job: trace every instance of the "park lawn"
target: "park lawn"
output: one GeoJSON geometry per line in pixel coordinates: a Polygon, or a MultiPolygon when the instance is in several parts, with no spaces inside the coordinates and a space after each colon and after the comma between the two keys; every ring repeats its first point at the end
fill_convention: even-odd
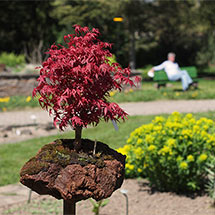
{"type": "Polygon", "coordinates": [[[142,83],[140,88],[138,89],[133,88],[132,90],[127,90],[122,93],[116,93],[111,97],[111,101],[118,102],[116,103],[127,102],[137,102],[144,101],[165,100],[186,100],[197,99],[195,100],[202,99],[215,99],[215,81],[213,80],[200,80],[198,89],[190,89],[189,91],[183,92],[182,89],[181,82],[172,82],[167,85],[171,85],[170,86],[164,87],[159,88],[161,89],[156,89],[154,85],[156,83],[152,82],[144,82],[142,83]]]}
{"type": "MultiPolygon", "coordinates": [[[[197,99],[215,99],[215,81],[211,80],[201,80],[199,83],[199,89],[195,90],[194,89],[186,92],[182,91],[181,82],[171,82],[171,86],[166,87],[158,90],[154,87],[154,82],[143,82],[138,89],[134,88],[125,90],[119,93],[118,91],[116,94],[114,90],[110,95],[112,95],[109,100],[113,102],[121,103],[126,102],[154,101],[155,100],[177,100],[184,99],[182,100],[197,99]]],[[[39,107],[37,99],[32,99],[29,95],[28,97],[24,96],[14,96],[10,97],[0,98],[0,111],[23,110],[24,108],[28,108],[39,107]]]]}
{"type": "MultiPolygon", "coordinates": [[[[8,144],[0,145],[0,186],[16,183],[19,181],[19,173],[21,168],[24,164],[27,161],[36,154],[36,153],[43,145],[48,143],[56,139],[63,138],[74,138],[74,132],[65,132],[59,135],[37,138],[21,142],[8,144]]],[[[152,115],[148,116],[132,116],[125,122],[119,124],[119,130],[115,131],[113,126],[111,122],[107,123],[101,122],[97,127],[93,127],[83,130],[83,138],[95,139],[103,142],[107,144],[111,147],[115,149],[123,146],[128,138],[131,132],[136,128],[142,125],[150,122],[155,116],[152,115]]],[[[211,119],[215,119],[215,112],[209,112],[207,113],[201,113],[193,114],[198,118],[203,117],[207,117],[211,119]]],[[[166,114],[162,116],[167,116],[166,114]]]]}

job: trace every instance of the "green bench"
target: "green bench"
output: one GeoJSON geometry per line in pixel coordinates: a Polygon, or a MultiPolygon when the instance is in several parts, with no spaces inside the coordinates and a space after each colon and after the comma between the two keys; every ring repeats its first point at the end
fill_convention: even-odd
{"type": "MultiPolygon", "coordinates": [[[[168,82],[172,82],[168,79],[166,72],[163,70],[159,71],[155,71],[154,74],[153,81],[156,82],[156,88],[158,89],[162,86],[164,86],[165,87],[168,82]]],[[[193,81],[193,86],[196,88],[198,88],[198,80],[199,80],[197,76],[197,71],[196,67],[192,66],[188,67],[183,67],[179,68],[182,70],[186,70],[192,79],[193,81]]]]}

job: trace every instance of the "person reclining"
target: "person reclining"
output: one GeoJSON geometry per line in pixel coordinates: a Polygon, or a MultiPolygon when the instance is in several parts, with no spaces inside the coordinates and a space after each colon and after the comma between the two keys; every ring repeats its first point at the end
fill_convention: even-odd
{"type": "Polygon", "coordinates": [[[188,90],[189,88],[193,83],[193,81],[189,75],[186,70],[181,70],[178,64],[178,63],[175,62],[175,53],[171,52],[169,53],[168,54],[168,60],[164,61],[163,63],[157,66],[154,66],[150,71],[150,72],[159,71],[164,69],[167,75],[169,80],[171,81],[175,81],[180,80],[182,81],[182,87],[184,91],[188,90]]]}

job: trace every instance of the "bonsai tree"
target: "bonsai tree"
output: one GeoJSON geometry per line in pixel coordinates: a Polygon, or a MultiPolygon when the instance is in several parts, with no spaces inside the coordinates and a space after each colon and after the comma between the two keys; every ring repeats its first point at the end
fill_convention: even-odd
{"type": "Polygon", "coordinates": [[[112,44],[101,42],[98,38],[100,32],[96,29],[89,30],[89,28],[76,25],[74,34],[70,34],[64,37],[66,46],[58,45],[53,44],[48,52],[49,57],[41,66],[38,86],[33,90],[33,97],[38,96],[40,105],[54,116],[54,125],[62,130],[71,125],[75,132],[75,140],[67,139],[61,139],[45,145],[41,148],[35,156],[25,163],[20,172],[20,182],[41,195],[48,194],[58,199],[64,199],[64,214],[75,214],[75,203],[85,199],[92,198],[98,201],[110,197],[115,190],[121,187],[124,178],[125,156],[112,149],[105,144],[100,142],[96,142],[86,139],[81,139],[82,129],[90,124],[97,125],[101,119],[107,120],[124,120],[127,115],[116,103],[112,103],[108,101],[109,92],[112,90],[117,90],[121,91],[124,84],[134,85],[133,81],[129,78],[130,72],[129,68],[122,69],[118,63],[114,63],[109,60],[112,55],[109,50],[112,44]]]}
{"type": "Polygon", "coordinates": [[[75,25],[75,34],[71,34],[64,36],[65,46],[53,44],[48,52],[47,52],[50,56],[42,65],[40,69],[40,76],[38,79],[38,86],[34,89],[33,94],[34,97],[39,94],[39,102],[41,106],[47,110],[50,114],[54,116],[54,125],[57,126],[63,131],[69,124],[75,131],[74,149],[78,152],[81,148],[81,138],[82,128],[90,124],[97,125],[101,119],[107,120],[114,120],[125,119],[127,115],[116,103],[112,103],[107,100],[110,91],[114,89],[121,91],[123,83],[124,84],[134,85],[133,81],[129,78],[130,72],[129,68],[122,69],[118,63],[109,63],[108,58],[112,56],[109,50],[112,45],[106,42],[101,42],[98,38],[99,34],[99,30],[94,28],[90,31],[88,27],[82,27],[78,25],[75,25]]]}

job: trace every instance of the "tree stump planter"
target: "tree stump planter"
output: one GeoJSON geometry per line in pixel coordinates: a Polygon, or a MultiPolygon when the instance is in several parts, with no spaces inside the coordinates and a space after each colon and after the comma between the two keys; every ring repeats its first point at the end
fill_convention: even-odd
{"type": "MultiPolygon", "coordinates": [[[[125,156],[108,147],[106,144],[97,141],[95,153],[94,150],[94,142],[87,139],[82,139],[82,149],[77,153],[73,148],[74,139],[60,139],[62,140],[57,140],[42,147],[37,154],[26,163],[22,168],[20,174],[21,177],[20,182],[34,191],[41,195],[48,194],[58,199],[62,199],[67,203],[71,202],[74,204],[79,201],[91,198],[98,200],[104,199],[110,197],[115,190],[121,187],[124,177],[125,156]]],[[[66,211],[66,205],[64,205],[66,211]]]]}

